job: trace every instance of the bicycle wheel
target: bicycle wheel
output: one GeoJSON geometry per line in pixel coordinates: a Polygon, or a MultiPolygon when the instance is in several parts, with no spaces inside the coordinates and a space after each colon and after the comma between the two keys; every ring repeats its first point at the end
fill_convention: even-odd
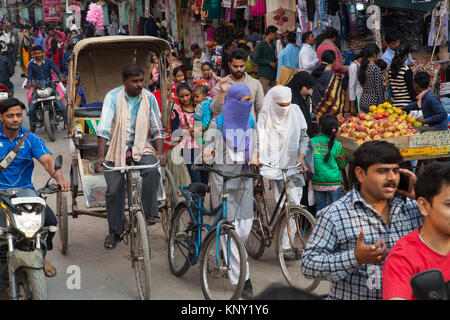
{"type": "Polygon", "coordinates": [[[211,300],[235,300],[241,297],[247,272],[246,253],[245,248],[242,241],[236,232],[232,228],[222,226],[220,231],[219,252],[217,252],[216,245],[216,229],[209,233],[204,243],[204,248],[201,257],[201,285],[203,293],[206,299],[211,300]],[[229,254],[232,251],[234,255],[229,254]],[[219,265],[217,262],[218,257],[219,265]]]}
{"type": "Polygon", "coordinates": [[[162,214],[161,215],[161,221],[164,233],[167,241],[169,239],[170,231],[170,227],[175,208],[178,202],[178,198],[177,191],[174,180],[173,176],[167,168],[164,168],[164,181],[163,185],[166,195],[165,205],[164,205],[162,214]]]}
{"type": "Polygon", "coordinates": [[[291,217],[288,225],[285,212],[280,218],[277,224],[275,235],[275,249],[282,271],[284,277],[290,285],[307,291],[313,291],[318,285],[320,280],[314,280],[306,279],[300,269],[302,254],[310,236],[315,223],[315,218],[306,210],[299,206],[292,206],[290,210],[291,217]]]}
{"type": "Polygon", "coordinates": [[[170,229],[168,257],[170,269],[175,276],[179,277],[186,273],[190,265],[190,259],[195,253],[196,248],[195,241],[195,231],[192,229],[193,223],[188,207],[186,203],[182,203],[176,207],[173,217],[170,229]]]}
{"type": "Polygon", "coordinates": [[[150,258],[149,245],[145,220],[142,211],[139,210],[134,213],[134,225],[131,231],[130,237],[131,239],[131,249],[132,265],[134,270],[139,298],[142,300],[150,300],[150,281],[151,277],[150,258]]]}
{"type": "Polygon", "coordinates": [[[268,236],[263,228],[264,218],[264,206],[263,199],[261,194],[254,194],[253,205],[253,211],[254,209],[253,218],[253,223],[251,231],[246,241],[245,242],[245,246],[249,255],[254,259],[258,259],[263,255],[265,248],[263,240],[265,239],[263,238],[268,236]]]}

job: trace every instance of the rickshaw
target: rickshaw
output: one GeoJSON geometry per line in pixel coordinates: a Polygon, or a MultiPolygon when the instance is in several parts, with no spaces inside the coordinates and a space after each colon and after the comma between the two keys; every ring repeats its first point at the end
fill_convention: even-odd
{"type": "MultiPolygon", "coordinates": [[[[83,215],[106,218],[106,202],[105,198],[106,182],[103,173],[95,173],[94,167],[97,156],[97,139],[96,130],[100,119],[102,107],[75,107],[75,101],[78,87],[82,86],[88,105],[97,105],[102,102],[107,92],[121,85],[121,70],[127,63],[134,62],[145,71],[145,84],[147,81],[151,51],[155,52],[162,62],[165,49],[170,51],[170,46],[165,40],[148,36],[108,36],[84,39],[75,44],[70,60],[68,71],[67,108],[69,145],[71,156],[70,180],[72,200],[71,211],[68,207],[66,194],[58,193],[57,198],[57,215],[60,239],[60,252],[65,255],[68,249],[68,216],[76,217],[83,215]],[[85,201],[79,201],[79,197],[83,197],[85,201]]],[[[133,226],[133,221],[127,220],[125,227],[126,233],[124,243],[130,242],[132,267],[135,271],[138,292],[141,299],[150,299],[150,286],[149,246],[146,229],[145,222],[141,217],[140,224],[133,226]],[[144,263],[143,270],[137,270],[140,263],[144,263]]],[[[158,194],[158,205],[164,230],[167,237],[170,218],[177,203],[177,190],[172,176],[169,170],[162,167],[158,167],[161,176],[158,194]]],[[[140,186],[140,179],[139,172],[129,173],[127,168],[126,173],[127,180],[136,181],[135,189],[127,188],[127,203],[124,211],[131,213],[137,205],[134,199],[140,204],[140,190],[139,196],[135,197],[140,186]]],[[[166,88],[165,69],[165,64],[160,63],[160,68],[162,99],[162,118],[163,126],[167,128],[171,110],[167,110],[166,88]]],[[[130,214],[130,218],[135,217],[130,214]]]]}

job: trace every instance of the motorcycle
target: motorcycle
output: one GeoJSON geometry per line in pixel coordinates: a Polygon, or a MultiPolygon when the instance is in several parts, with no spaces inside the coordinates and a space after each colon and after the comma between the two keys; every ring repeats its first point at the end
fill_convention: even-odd
{"type": "Polygon", "coordinates": [[[4,84],[0,84],[0,102],[9,98],[12,97],[12,94],[8,87],[4,84]]]}
{"type": "Polygon", "coordinates": [[[44,227],[46,203],[46,195],[59,192],[62,188],[55,184],[49,184],[54,175],[62,167],[62,156],[58,156],[55,161],[55,172],[49,179],[44,187],[38,190],[14,188],[0,191],[0,289],[4,291],[8,290],[11,300],[47,300],[47,284],[44,272],[44,259],[46,251],[45,244],[49,232],[56,232],[57,226],[44,227]]]}
{"type": "Polygon", "coordinates": [[[410,282],[412,290],[416,300],[450,300],[450,281],[445,282],[443,276],[442,272],[438,269],[431,269],[416,274],[411,278],[410,282]]]}
{"type": "Polygon", "coordinates": [[[56,101],[63,98],[56,96],[56,84],[60,82],[59,80],[48,80],[45,87],[42,87],[41,82],[37,81],[33,81],[32,84],[33,89],[36,93],[37,99],[31,102],[36,105],[35,111],[36,119],[36,127],[44,127],[50,141],[55,141],[55,134],[59,122],[64,121],[64,117],[56,111],[56,107],[55,105],[56,101]]]}

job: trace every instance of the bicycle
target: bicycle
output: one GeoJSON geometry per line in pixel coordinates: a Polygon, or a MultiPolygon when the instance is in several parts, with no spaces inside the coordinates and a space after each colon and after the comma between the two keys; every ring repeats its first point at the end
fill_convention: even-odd
{"type": "Polygon", "coordinates": [[[273,213],[270,216],[269,213],[265,191],[263,177],[259,178],[254,188],[254,215],[252,229],[250,234],[245,244],[248,253],[252,258],[257,259],[262,256],[266,247],[270,247],[273,241],[275,241],[274,249],[279,261],[283,276],[290,285],[308,291],[314,290],[318,285],[320,281],[306,279],[301,272],[300,267],[302,254],[315,223],[315,218],[304,206],[295,204],[291,198],[289,184],[291,177],[286,175],[289,169],[296,169],[303,164],[299,164],[285,168],[279,168],[269,165],[263,165],[268,167],[281,170],[283,178],[282,182],[284,187],[273,213]],[[288,236],[289,244],[291,249],[283,250],[283,240],[288,236]],[[282,200],[286,198],[285,204],[281,206],[282,200]],[[281,209],[280,214],[276,214],[281,209]],[[289,217],[290,223],[287,223],[289,217]]]}
{"type": "Polygon", "coordinates": [[[128,205],[128,212],[129,214],[125,223],[123,238],[125,244],[128,244],[128,236],[130,239],[130,258],[135,275],[138,293],[141,300],[150,300],[150,285],[151,274],[150,261],[150,251],[147,233],[147,227],[143,212],[141,197],[140,175],[139,171],[145,169],[158,168],[160,163],[158,159],[157,163],[150,165],[133,165],[118,167],[111,167],[104,163],[103,166],[109,171],[125,171],[126,177],[126,186],[128,205]]]}
{"type": "Polygon", "coordinates": [[[227,220],[227,190],[226,185],[228,180],[240,177],[246,177],[255,179],[261,177],[257,174],[249,173],[234,175],[227,175],[213,168],[193,166],[193,170],[202,170],[216,173],[224,178],[221,205],[209,211],[203,205],[204,198],[209,189],[207,185],[202,183],[193,183],[188,186],[178,186],[186,200],[179,203],[175,210],[171,225],[168,255],[171,272],[178,277],[186,273],[190,266],[195,264],[200,260],[200,274],[202,291],[206,299],[210,300],[215,299],[239,299],[242,295],[247,269],[245,248],[241,239],[234,229],[233,223],[227,220]],[[237,251],[239,256],[239,276],[234,275],[230,263],[231,258],[230,251],[232,244],[237,251]],[[206,224],[203,220],[204,216],[211,216],[218,215],[213,224],[206,224]],[[238,278],[236,285],[231,283],[231,277],[238,278]],[[206,236],[202,238],[202,232],[206,228],[206,236]]]}

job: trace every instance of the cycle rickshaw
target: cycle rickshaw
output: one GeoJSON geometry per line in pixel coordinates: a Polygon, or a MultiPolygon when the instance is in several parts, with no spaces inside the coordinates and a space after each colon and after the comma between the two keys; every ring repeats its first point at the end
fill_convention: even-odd
{"type": "MultiPolygon", "coordinates": [[[[165,50],[170,50],[170,46],[165,40],[148,36],[108,36],[85,39],[78,42],[74,47],[70,60],[68,71],[68,104],[67,109],[69,144],[71,155],[70,177],[72,201],[71,210],[68,208],[66,195],[58,192],[57,201],[57,213],[61,252],[66,255],[68,248],[68,215],[76,218],[80,215],[85,215],[106,218],[106,202],[105,198],[106,184],[103,173],[95,173],[94,167],[97,156],[97,138],[96,131],[100,118],[102,108],[98,106],[103,100],[108,91],[121,85],[121,70],[127,63],[134,62],[145,71],[145,83],[147,83],[151,52],[155,52],[162,62],[165,50]],[[92,107],[75,107],[76,94],[81,85],[86,97],[86,103],[92,107]],[[80,201],[81,196],[85,199],[80,201]]],[[[135,271],[138,290],[141,299],[149,299],[150,287],[149,246],[144,219],[137,219],[135,226],[133,221],[127,221],[125,228],[131,245],[131,256],[132,266],[135,271]],[[139,264],[143,265],[143,270],[138,270],[139,264]]],[[[177,192],[171,172],[164,167],[159,167],[161,179],[158,195],[158,205],[162,222],[169,220],[177,202],[177,192]]],[[[125,209],[133,220],[136,213],[130,214],[136,206],[136,200],[140,204],[140,194],[136,197],[140,182],[139,174],[128,173],[125,169],[131,185],[127,183],[128,200],[125,209]]],[[[165,65],[160,63],[159,67],[161,79],[162,105],[162,122],[167,123],[168,112],[167,107],[166,93],[165,65]]],[[[169,231],[163,222],[164,230],[167,236],[169,231]]]]}

